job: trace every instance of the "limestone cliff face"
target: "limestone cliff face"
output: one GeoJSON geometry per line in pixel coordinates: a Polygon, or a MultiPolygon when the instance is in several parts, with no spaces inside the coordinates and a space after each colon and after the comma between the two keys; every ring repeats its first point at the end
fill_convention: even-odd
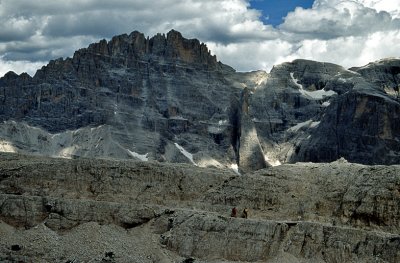
{"type": "Polygon", "coordinates": [[[360,90],[350,92],[338,98],[332,106],[328,108],[323,119],[318,127],[312,132],[308,141],[299,145],[299,153],[294,160],[319,161],[331,161],[343,157],[348,160],[359,163],[378,164],[382,163],[389,164],[395,164],[399,163],[399,158],[398,151],[400,148],[399,138],[400,132],[399,120],[400,114],[400,107],[399,102],[382,94],[377,89],[371,93],[360,90]]]}
{"type": "Polygon", "coordinates": [[[239,167],[240,167],[242,171],[247,172],[262,169],[268,167],[260,144],[255,126],[253,122],[250,117],[249,108],[250,107],[249,102],[250,90],[246,87],[242,92],[241,96],[240,105],[241,105],[240,112],[239,124],[240,130],[238,136],[237,154],[239,167]]]}
{"type": "MultiPolygon", "coordinates": [[[[367,77],[354,76],[350,78],[334,78],[327,84],[339,94],[325,110],[321,116],[319,125],[310,132],[310,137],[300,143],[296,149],[297,153],[292,156],[292,160],[317,161],[329,162],[342,157],[353,162],[371,164],[397,164],[400,160],[398,155],[400,130],[399,122],[400,104],[397,96],[383,87],[381,83],[394,87],[392,82],[397,82],[396,78],[387,73],[386,78],[391,80],[382,80],[384,73],[381,71],[375,75],[369,73],[367,77]],[[346,92],[342,87],[343,84],[349,87],[346,92]]],[[[387,72],[395,72],[397,67],[389,64],[385,66],[391,70],[387,72]]]]}
{"type": "Polygon", "coordinates": [[[166,34],[158,34],[150,39],[138,31],[114,37],[109,41],[103,40],[76,51],[73,57],[51,61],[32,77],[26,74],[7,73],[0,81],[0,139],[0,150],[72,158],[85,157],[154,160],[172,162],[184,162],[205,167],[229,167],[239,165],[243,173],[282,163],[303,161],[328,162],[343,157],[352,162],[371,164],[400,164],[399,127],[399,100],[400,62],[396,59],[387,59],[349,70],[335,64],[303,60],[299,60],[275,66],[270,73],[260,71],[244,73],[236,72],[230,67],[217,61],[204,44],[195,39],[186,39],[178,32],[173,30],[166,34]]]}
{"type": "Polygon", "coordinates": [[[363,67],[355,67],[350,69],[362,75],[366,79],[371,82],[375,84],[388,94],[394,97],[399,97],[400,73],[400,61],[397,59],[383,59],[376,62],[372,62],[367,65],[363,67]]]}
{"type": "Polygon", "coordinates": [[[4,127],[12,126],[16,129],[4,128],[2,136],[5,144],[12,145],[15,151],[24,152],[36,152],[66,157],[87,156],[113,158],[135,158],[133,152],[155,160],[175,162],[190,162],[175,145],[179,145],[195,156],[195,162],[202,166],[225,166],[235,162],[235,156],[232,144],[232,113],[237,111],[237,104],[241,91],[240,81],[229,79],[235,73],[233,69],[217,61],[204,44],[195,39],[186,39],[178,32],[172,30],[166,35],[159,34],[149,39],[139,32],[117,36],[108,41],[104,40],[77,51],[72,58],[54,60],[37,72],[34,77],[9,73],[0,80],[0,120],[5,121],[4,127]],[[88,130],[87,137],[96,139],[89,144],[80,139],[82,130],[88,130]],[[41,128],[41,138],[36,137],[36,128],[41,128]],[[70,139],[58,139],[68,137],[71,131],[76,131],[70,139]],[[10,120],[23,124],[14,125],[10,120]]]}
{"type": "Polygon", "coordinates": [[[272,70],[265,86],[256,90],[251,100],[252,116],[257,128],[257,133],[266,156],[273,160],[284,162],[310,161],[315,162],[330,162],[343,157],[349,161],[368,164],[395,164],[400,162],[398,151],[400,130],[398,125],[400,104],[398,98],[386,87],[395,87],[397,79],[398,60],[381,61],[377,67],[371,66],[354,71],[347,70],[337,65],[301,60],[297,60],[291,63],[286,63],[276,67],[272,70]],[[371,70],[376,73],[370,75],[371,70]]]}

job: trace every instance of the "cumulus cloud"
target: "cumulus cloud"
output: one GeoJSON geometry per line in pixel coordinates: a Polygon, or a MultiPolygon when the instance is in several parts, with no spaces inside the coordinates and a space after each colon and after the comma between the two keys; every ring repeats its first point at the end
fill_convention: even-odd
{"type": "Polygon", "coordinates": [[[180,30],[187,38],[198,38],[205,42],[221,43],[228,44],[249,41],[262,41],[279,37],[279,32],[271,26],[263,24],[260,18],[261,14],[259,11],[250,9],[248,1],[244,0],[184,0],[180,1],[172,0],[160,0],[156,1],[140,0],[118,0],[114,1],[102,0],[66,0],[62,1],[44,0],[40,1],[22,0],[1,0],[0,5],[0,13],[2,26],[0,30],[0,51],[4,61],[45,61],[59,57],[71,56],[74,50],[104,38],[109,39],[115,35],[137,30],[151,36],[159,32],[165,33],[172,29],[180,30]]]}
{"type": "Polygon", "coordinates": [[[316,0],[310,9],[297,8],[285,17],[283,24],[278,26],[280,37],[273,40],[266,40],[258,44],[250,43],[225,45],[212,45],[215,52],[223,61],[228,61],[239,70],[244,71],[263,68],[268,71],[276,64],[301,58],[335,63],[348,67],[365,65],[369,62],[388,57],[399,57],[398,44],[400,40],[400,22],[399,18],[400,0],[316,0]],[[246,54],[241,57],[241,53],[246,54]]]}
{"type": "Polygon", "coordinates": [[[329,0],[317,0],[311,9],[296,8],[294,12],[289,13],[286,17],[284,22],[279,28],[290,33],[296,38],[301,39],[305,38],[310,39],[331,39],[340,37],[366,35],[377,32],[393,30],[400,27],[400,19],[393,18],[387,11],[380,11],[367,7],[360,3],[353,1],[329,0]]]}
{"type": "Polygon", "coordinates": [[[392,17],[396,18],[400,18],[400,11],[399,7],[400,3],[398,0],[359,0],[360,3],[367,7],[369,7],[378,11],[385,11],[390,13],[392,17]]]}
{"type": "Polygon", "coordinates": [[[234,65],[235,69],[242,71],[250,71],[263,69],[268,70],[275,64],[285,62],[287,58],[291,53],[293,45],[286,41],[277,39],[275,40],[270,40],[259,42],[252,42],[234,43],[226,45],[218,43],[208,43],[208,47],[225,63],[229,65],[234,65]]]}
{"type": "Polygon", "coordinates": [[[160,0],[156,1],[142,0],[66,0],[62,1],[44,0],[40,1],[22,0],[0,0],[0,70],[0,76],[11,69],[17,72],[28,71],[32,76],[34,72],[33,67],[54,58],[71,56],[75,50],[104,38],[109,39],[115,35],[138,30],[151,37],[159,32],[165,33],[172,29],[179,30],[186,38],[197,38],[206,43],[212,51],[223,62],[241,71],[260,69],[268,70],[275,64],[296,58],[303,58],[333,62],[347,66],[355,66],[388,56],[398,56],[396,46],[400,39],[400,0],[316,0],[310,9],[297,8],[288,14],[281,25],[275,28],[262,22],[261,12],[250,8],[250,0],[160,0]]]}
{"type": "Polygon", "coordinates": [[[311,59],[321,61],[333,62],[347,67],[364,65],[372,61],[387,57],[398,57],[399,55],[397,44],[400,38],[400,30],[393,30],[395,31],[383,32],[377,32],[366,36],[344,37],[327,40],[321,40],[317,39],[301,41],[298,45],[299,48],[294,52],[283,59],[289,61],[299,58],[311,59]],[[385,38],[385,42],[381,40],[385,38]]]}

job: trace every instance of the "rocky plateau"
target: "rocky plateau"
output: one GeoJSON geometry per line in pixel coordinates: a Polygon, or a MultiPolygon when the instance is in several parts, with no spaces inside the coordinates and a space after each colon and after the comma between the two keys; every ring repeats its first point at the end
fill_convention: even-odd
{"type": "Polygon", "coordinates": [[[189,164],[175,164],[155,162],[102,160],[85,158],[74,160],[55,158],[27,156],[5,153],[0,155],[0,262],[394,262],[400,262],[400,166],[370,166],[349,163],[343,160],[325,164],[305,163],[287,164],[257,171],[244,176],[225,169],[195,167],[189,164]],[[245,208],[249,208],[248,219],[240,218],[240,212],[245,208]],[[232,207],[237,207],[239,211],[237,218],[230,216],[232,207]]]}
{"type": "Polygon", "coordinates": [[[338,65],[301,59],[277,65],[270,71],[238,72],[217,60],[203,43],[195,39],[186,39],[176,30],[149,38],[136,31],[92,44],[75,52],[71,58],[62,58],[51,61],[32,76],[10,72],[0,79],[0,262],[180,262],[287,262],[400,262],[400,59],[383,59],[364,66],[346,69],[338,65]],[[237,217],[231,217],[231,211],[235,206],[239,211],[237,217]],[[248,218],[242,218],[241,213],[246,207],[249,211],[248,218]]]}

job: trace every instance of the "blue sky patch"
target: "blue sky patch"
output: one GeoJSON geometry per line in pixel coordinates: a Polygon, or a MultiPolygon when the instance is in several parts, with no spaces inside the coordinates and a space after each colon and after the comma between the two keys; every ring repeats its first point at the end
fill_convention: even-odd
{"type": "Polygon", "coordinates": [[[293,11],[297,7],[310,8],[315,0],[250,0],[251,8],[256,9],[262,11],[262,19],[265,24],[269,24],[275,26],[280,25],[283,21],[283,17],[285,17],[289,11],[293,11]]]}

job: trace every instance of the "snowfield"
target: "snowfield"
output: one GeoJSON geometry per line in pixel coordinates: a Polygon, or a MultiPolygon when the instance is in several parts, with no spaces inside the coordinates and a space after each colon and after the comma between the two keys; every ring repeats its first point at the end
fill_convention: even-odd
{"type": "Polygon", "coordinates": [[[313,100],[321,100],[327,98],[325,97],[330,97],[337,94],[336,92],[331,90],[327,91],[324,89],[313,91],[308,91],[304,89],[302,85],[298,83],[298,79],[294,78],[294,73],[290,73],[291,78],[293,82],[299,89],[299,91],[302,95],[308,99],[313,100]]]}

